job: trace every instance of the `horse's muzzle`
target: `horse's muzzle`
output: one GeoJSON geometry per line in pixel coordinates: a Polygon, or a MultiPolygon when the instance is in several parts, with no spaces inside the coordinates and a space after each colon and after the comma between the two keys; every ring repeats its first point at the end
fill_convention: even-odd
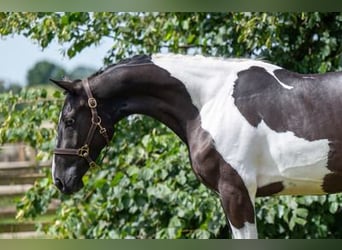
{"type": "MultiPolygon", "coordinates": [[[[67,185],[60,179],[56,177],[54,180],[54,183],[57,188],[63,193],[69,195],[74,193],[80,190],[84,185],[82,180],[81,179],[76,181],[74,181],[71,183],[72,185],[67,185]]],[[[67,183],[69,184],[71,182],[67,183]]]]}

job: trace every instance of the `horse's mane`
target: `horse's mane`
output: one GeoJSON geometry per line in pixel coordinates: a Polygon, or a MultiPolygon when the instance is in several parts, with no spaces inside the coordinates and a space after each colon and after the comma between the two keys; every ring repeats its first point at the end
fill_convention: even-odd
{"type": "Polygon", "coordinates": [[[130,58],[127,58],[122,60],[117,63],[114,63],[104,68],[102,68],[97,71],[90,76],[90,77],[94,77],[99,75],[117,66],[122,65],[130,65],[146,63],[151,63],[151,57],[150,55],[146,55],[142,54],[144,55],[136,55],[130,58]]]}
{"type": "MultiPolygon", "coordinates": [[[[90,77],[94,77],[102,74],[109,71],[117,66],[124,65],[133,65],[138,64],[151,63],[152,59],[151,55],[147,55],[143,54],[141,55],[136,55],[130,58],[123,59],[116,63],[111,64],[105,67],[101,68],[90,76],[90,77]]],[[[201,55],[189,55],[167,54],[158,54],[155,56],[172,57],[182,56],[185,57],[190,57],[198,59],[204,58],[209,59],[234,62],[235,61],[239,61],[252,60],[248,58],[236,58],[214,57],[205,57],[201,55]]],[[[269,61],[265,60],[265,58],[258,57],[260,58],[254,58],[254,60],[266,63],[270,63],[269,61]]]]}

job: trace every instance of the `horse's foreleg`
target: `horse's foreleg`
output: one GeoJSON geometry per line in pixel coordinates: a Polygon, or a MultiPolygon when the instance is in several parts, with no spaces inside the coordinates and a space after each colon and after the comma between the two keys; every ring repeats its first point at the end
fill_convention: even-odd
{"type": "Polygon", "coordinates": [[[250,239],[257,238],[257,231],[255,219],[254,205],[255,189],[256,191],[255,185],[251,185],[247,188],[239,175],[235,171],[231,171],[228,173],[221,175],[219,186],[219,192],[223,209],[231,227],[234,239],[250,239]]]}

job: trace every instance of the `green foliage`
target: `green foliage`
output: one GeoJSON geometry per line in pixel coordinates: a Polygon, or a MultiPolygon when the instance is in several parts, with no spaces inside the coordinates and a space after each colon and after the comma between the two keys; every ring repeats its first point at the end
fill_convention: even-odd
{"type": "MultiPolygon", "coordinates": [[[[85,177],[85,187],[73,196],[63,196],[53,188],[49,172],[47,178],[37,182],[18,205],[18,218],[34,217],[46,210],[47,205],[52,198],[61,198],[62,202],[52,226],[44,230],[55,238],[208,238],[225,237],[225,220],[217,196],[203,186],[195,177],[190,167],[186,147],[165,127],[146,117],[135,116],[118,123],[116,133],[101,169],[90,172],[85,177]]],[[[323,72],[341,69],[342,38],[341,33],[342,13],[99,13],[0,13],[0,35],[22,34],[38,42],[44,49],[54,39],[66,46],[65,54],[71,58],[90,45],[99,43],[105,36],[113,39],[113,45],[104,61],[109,62],[134,54],[167,51],[181,53],[198,53],[208,55],[232,57],[254,57],[266,59],[290,69],[300,72],[323,72]]],[[[256,209],[260,238],[340,238],[342,233],[341,226],[341,195],[293,197],[287,196],[257,199],[256,209]]],[[[54,145],[55,129],[42,127],[43,121],[57,123],[62,97],[59,91],[52,93],[42,89],[28,89],[17,95],[10,93],[0,95],[0,143],[15,141],[24,141],[35,147],[39,153],[39,158],[50,158],[54,145]]]]}
{"type": "Polygon", "coordinates": [[[283,66],[288,69],[304,73],[325,72],[341,68],[342,38],[340,34],[342,26],[342,13],[319,13],[315,12],[305,13],[252,13],[248,12],[238,13],[113,13],[104,12],[83,13],[41,13],[0,13],[0,37],[12,34],[22,34],[38,42],[44,49],[54,39],[63,45],[65,54],[71,58],[88,46],[99,43],[104,37],[112,39],[113,44],[105,58],[106,63],[139,53],[155,53],[161,50],[180,53],[197,53],[214,56],[237,57],[256,57],[265,59],[283,66]]]}
{"type": "Polygon", "coordinates": [[[59,111],[62,101],[62,99],[55,99],[56,96],[61,97],[59,92],[55,91],[54,96],[49,96],[47,90],[43,88],[39,89],[24,89],[18,94],[13,94],[12,92],[0,94],[0,120],[1,124],[0,131],[0,144],[3,144],[7,142],[24,142],[33,147],[33,148],[37,148],[43,152],[50,153],[52,146],[51,141],[55,136],[55,129],[45,127],[43,121],[57,123],[59,111]]]}
{"type": "Polygon", "coordinates": [[[259,234],[263,238],[309,238],[313,239],[336,238],[341,238],[342,236],[341,230],[342,226],[340,222],[342,217],[342,209],[341,211],[342,198],[342,194],[331,194],[333,195],[319,196],[300,196],[296,197],[288,196],[272,197],[257,199],[256,209],[257,213],[259,234]]]}

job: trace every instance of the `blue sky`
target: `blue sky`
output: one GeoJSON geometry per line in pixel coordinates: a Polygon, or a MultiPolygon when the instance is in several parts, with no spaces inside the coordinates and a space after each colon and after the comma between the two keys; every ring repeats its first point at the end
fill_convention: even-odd
{"type": "Polygon", "coordinates": [[[62,52],[63,46],[58,44],[57,42],[52,43],[49,47],[43,50],[39,46],[29,39],[22,36],[14,36],[2,39],[0,38],[0,79],[6,82],[15,82],[22,85],[26,84],[26,74],[29,69],[33,67],[35,63],[41,60],[48,60],[64,67],[65,69],[70,70],[78,66],[89,66],[97,69],[103,67],[103,59],[107,52],[111,47],[111,43],[109,39],[103,40],[97,47],[93,46],[85,49],[82,52],[71,59],[63,56],[62,52]]]}

